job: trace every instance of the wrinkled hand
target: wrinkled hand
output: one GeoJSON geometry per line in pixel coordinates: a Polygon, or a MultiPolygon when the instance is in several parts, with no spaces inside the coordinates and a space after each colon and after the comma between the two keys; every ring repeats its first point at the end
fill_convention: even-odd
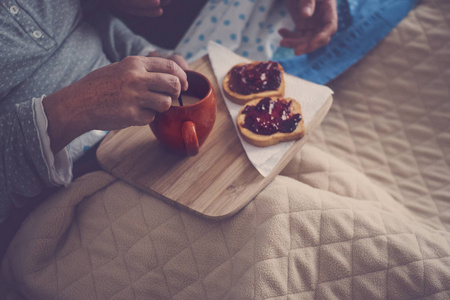
{"type": "Polygon", "coordinates": [[[104,0],[106,1],[110,1],[110,4],[114,6],[116,10],[125,13],[138,16],[155,17],[161,16],[163,13],[163,7],[168,5],[172,0],[104,0]]]}
{"type": "Polygon", "coordinates": [[[331,36],[337,31],[337,13],[336,0],[285,0],[287,8],[295,25],[295,31],[291,31],[285,28],[280,29],[279,33],[283,38],[280,43],[281,47],[293,48],[295,55],[300,55],[311,52],[329,43],[331,36]]]}
{"type": "Polygon", "coordinates": [[[188,85],[186,74],[178,64],[171,60],[139,56],[125,58],[120,62],[108,65],[92,72],[73,84],[46,97],[43,102],[45,111],[49,122],[48,130],[51,141],[52,150],[56,153],[76,137],[92,129],[108,130],[121,129],[129,126],[149,124],[154,118],[155,112],[162,112],[170,108],[172,101],[177,99],[181,91],[187,89],[188,85]]]}
{"type": "Polygon", "coordinates": [[[84,91],[83,103],[90,108],[88,122],[93,122],[92,128],[108,130],[118,129],[134,125],[145,125],[153,120],[155,111],[162,112],[170,108],[172,101],[177,99],[182,89],[187,89],[187,81],[185,72],[173,61],[161,58],[128,57],[121,61],[92,72],[75,84],[75,88],[84,91]]]}
{"type": "Polygon", "coordinates": [[[176,54],[167,55],[161,54],[156,51],[155,51],[148,53],[147,57],[158,57],[165,58],[171,60],[172,60],[178,64],[183,70],[187,70],[189,69],[189,65],[188,63],[183,56],[176,54]]]}

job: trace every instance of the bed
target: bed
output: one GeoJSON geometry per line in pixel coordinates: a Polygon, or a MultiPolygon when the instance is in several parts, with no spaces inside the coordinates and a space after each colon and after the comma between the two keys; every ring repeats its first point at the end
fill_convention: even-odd
{"type": "Polygon", "coordinates": [[[224,220],[212,221],[165,203],[102,170],[90,173],[75,180],[69,188],[60,191],[42,204],[27,218],[12,242],[2,263],[2,273],[10,295],[19,295],[25,299],[421,299],[450,299],[450,2],[442,0],[424,0],[383,40],[361,60],[328,85],[334,92],[334,101],[328,114],[304,146],[274,180],[237,214],[224,220]]]}

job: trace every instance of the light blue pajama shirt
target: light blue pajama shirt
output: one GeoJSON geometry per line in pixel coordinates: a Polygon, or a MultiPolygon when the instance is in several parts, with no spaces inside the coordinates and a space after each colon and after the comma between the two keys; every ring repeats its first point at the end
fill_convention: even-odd
{"type": "MultiPolygon", "coordinates": [[[[46,119],[41,105],[42,97],[73,83],[95,69],[120,60],[129,55],[134,55],[156,49],[144,39],[135,35],[120,21],[103,12],[91,22],[84,21],[84,5],[78,0],[51,1],[47,0],[2,0],[0,4],[0,222],[4,221],[13,205],[19,207],[26,204],[12,195],[30,197],[38,195],[44,187],[68,184],[71,180],[71,158],[66,148],[54,157],[48,153],[49,141],[46,131],[46,119]],[[61,168],[57,164],[67,164],[61,168]]],[[[94,1],[86,1],[92,7],[94,1]]]]}

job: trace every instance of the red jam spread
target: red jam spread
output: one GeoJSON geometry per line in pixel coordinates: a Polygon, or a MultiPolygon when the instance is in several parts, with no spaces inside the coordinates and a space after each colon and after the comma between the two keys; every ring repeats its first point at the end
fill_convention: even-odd
{"type": "Polygon", "coordinates": [[[277,63],[272,61],[262,62],[255,65],[248,64],[232,68],[230,71],[229,87],[231,91],[244,95],[253,94],[269,90],[277,90],[281,83],[281,73],[277,63]]]}
{"type": "Polygon", "coordinates": [[[261,99],[256,106],[246,106],[242,113],[245,114],[245,120],[243,126],[254,133],[262,135],[270,135],[277,132],[286,133],[290,133],[294,131],[303,117],[299,114],[291,114],[291,105],[292,101],[283,100],[273,101],[269,97],[261,99]]]}

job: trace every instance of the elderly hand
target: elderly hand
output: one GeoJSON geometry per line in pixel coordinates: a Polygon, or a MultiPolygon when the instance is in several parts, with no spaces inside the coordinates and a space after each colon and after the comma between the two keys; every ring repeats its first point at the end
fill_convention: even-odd
{"type": "Polygon", "coordinates": [[[138,16],[155,17],[161,16],[163,13],[163,7],[168,5],[172,0],[111,0],[110,4],[114,6],[118,11],[129,14],[138,16]]]}
{"type": "Polygon", "coordinates": [[[155,57],[134,56],[126,58],[120,62],[111,64],[90,73],[75,83],[48,96],[43,101],[44,109],[49,122],[48,132],[50,137],[52,152],[57,153],[75,138],[83,133],[93,129],[108,130],[121,129],[129,126],[149,124],[154,118],[155,112],[162,112],[170,108],[172,100],[176,100],[182,90],[187,90],[188,86],[186,74],[178,64],[171,60],[155,57]]]}
{"type": "Polygon", "coordinates": [[[183,70],[187,70],[189,69],[189,65],[188,63],[183,56],[177,54],[173,54],[167,55],[161,54],[156,51],[153,51],[149,53],[148,52],[147,57],[158,57],[165,58],[171,60],[172,60],[178,64],[183,70]]]}
{"type": "Polygon", "coordinates": [[[336,32],[338,19],[337,14],[336,0],[285,0],[287,8],[295,24],[295,31],[291,31],[285,28],[280,29],[279,33],[283,38],[280,43],[281,47],[293,48],[295,55],[300,55],[311,52],[325,45],[329,42],[332,35],[336,32]]]}

